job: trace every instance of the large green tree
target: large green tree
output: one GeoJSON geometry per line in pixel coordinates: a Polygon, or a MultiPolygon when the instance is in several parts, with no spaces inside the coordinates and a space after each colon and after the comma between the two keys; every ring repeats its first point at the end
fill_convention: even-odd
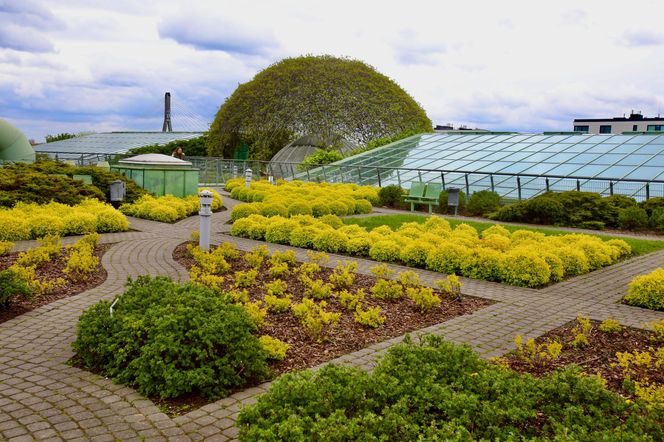
{"type": "Polygon", "coordinates": [[[211,126],[207,143],[208,154],[232,157],[236,148],[245,142],[250,148],[250,157],[256,159],[269,159],[287,143],[302,135],[314,135],[333,144],[342,138],[362,146],[376,139],[395,136],[407,132],[423,132],[432,130],[431,122],[420,105],[395,82],[362,61],[324,55],[320,56],[306,56],[285,59],[261,71],[250,81],[239,86],[220,108],[211,126]]]}

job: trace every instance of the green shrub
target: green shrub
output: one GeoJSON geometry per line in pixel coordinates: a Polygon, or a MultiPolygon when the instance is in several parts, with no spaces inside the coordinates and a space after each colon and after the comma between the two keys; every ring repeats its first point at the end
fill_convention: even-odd
{"type": "Polygon", "coordinates": [[[656,209],[660,208],[664,208],[664,197],[654,197],[639,203],[639,207],[643,208],[647,212],[650,217],[656,209]]]}
{"type": "Polygon", "coordinates": [[[390,185],[385,187],[381,187],[378,193],[379,199],[379,204],[384,207],[400,208],[405,194],[406,193],[400,186],[396,185],[390,185]]]}
{"type": "Polygon", "coordinates": [[[87,368],[97,370],[121,383],[137,387],[142,394],[170,398],[193,392],[202,394],[211,399],[216,399],[227,395],[229,391],[265,377],[268,372],[265,353],[253,332],[257,329],[241,306],[234,305],[216,292],[194,284],[180,285],[162,277],[155,278],[141,277],[130,284],[114,307],[113,316],[109,314],[110,301],[102,301],[87,309],[81,316],[73,348],[81,364],[87,368]]]}
{"type": "Polygon", "coordinates": [[[471,196],[466,207],[468,214],[475,216],[482,216],[488,213],[496,211],[500,207],[501,197],[495,192],[487,190],[484,190],[473,193],[471,196]]]}
{"type": "Polygon", "coordinates": [[[621,211],[618,217],[620,228],[628,230],[634,230],[646,227],[648,224],[648,218],[647,214],[645,210],[639,207],[631,207],[625,209],[621,211]]]}
{"type": "Polygon", "coordinates": [[[368,201],[363,199],[359,199],[355,201],[355,213],[358,214],[367,214],[372,213],[373,209],[373,208],[372,204],[368,201]]]}
{"type": "Polygon", "coordinates": [[[272,383],[268,392],[258,398],[257,404],[242,409],[238,421],[240,441],[261,440],[322,440],[339,441],[362,440],[408,441],[423,440],[456,441],[487,440],[625,441],[662,440],[661,412],[634,405],[606,389],[596,377],[583,376],[578,368],[573,367],[539,378],[518,374],[481,360],[469,347],[461,347],[430,335],[423,336],[419,345],[409,341],[392,347],[371,373],[356,368],[328,365],[319,370],[288,373],[272,383]]]}
{"type": "Polygon", "coordinates": [[[653,210],[649,220],[649,225],[653,228],[657,230],[664,235],[664,207],[658,207],[653,210]]]}
{"type": "Polygon", "coordinates": [[[343,155],[339,151],[335,150],[330,150],[316,149],[313,153],[304,158],[303,161],[296,167],[300,171],[304,171],[312,167],[320,165],[324,165],[339,161],[343,159],[343,155]]]}
{"type": "Polygon", "coordinates": [[[21,278],[11,269],[6,270],[0,271],[0,309],[6,307],[10,301],[12,299],[16,296],[21,296],[29,300],[33,295],[31,290],[27,283],[21,278]]]}
{"type": "Polygon", "coordinates": [[[258,214],[260,213],[260,206],[252,204],[239,204],[234,206],[231,212],[231,221],[234,222],[242,218],[245,218],[251,215],[258,214]]]}
{"type": "Polygon", "coordinates": [[[660,310],[664,311],[664,268],[659,268],[649,274],[636,277],[629,285],[628,294],[624,297],[624,301],[630,305],[642,307],[655,310],[660,310]]]}

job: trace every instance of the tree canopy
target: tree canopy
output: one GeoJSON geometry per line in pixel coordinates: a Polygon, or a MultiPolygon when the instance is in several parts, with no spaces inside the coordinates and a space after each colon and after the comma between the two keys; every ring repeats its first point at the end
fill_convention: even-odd
{"type": "Polygon", "coordinates": [[[234,150],[244,143],[250,147],[250,158],[268,160],[286,144],[303,135],[314,135],[326,140],[347,140],[358,145],[365,145],[376,139],[395,136],[407,132],[421,132],[432,131],[431,122],[420,105],[395,82],[362,61],[324,55],[287,58],[261,71],[250,81],[239,86],[220,108],[210,128],[207,146],[209,155],[232,157],[234,150]]]}

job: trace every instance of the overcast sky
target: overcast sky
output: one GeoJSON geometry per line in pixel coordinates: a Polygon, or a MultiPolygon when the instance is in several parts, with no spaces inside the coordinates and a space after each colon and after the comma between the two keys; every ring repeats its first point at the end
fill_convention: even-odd
{"type": "Polygon", "coordinates": [[[573,117],[613,117],[635,110],[652,117],[664,111],[664,29],[661,25],[664,9],[663,1],[643,0],[639,2],[496,0],[474,1],[303,1],[103,0],[0,0],[0,116],[21,128],[28,137],[42,141],[45,135],[66,132],[161,129],[164,91],[173,93],[173,130],[205,130],[219,107],[239,83],[249,81],[258,71],[285,57],[307,54],[329,54],[361,59],[396,81],[422,105],[434,124],[452,123],[497,130],[541,131],[546,130],[571,130],[573,117]]]}

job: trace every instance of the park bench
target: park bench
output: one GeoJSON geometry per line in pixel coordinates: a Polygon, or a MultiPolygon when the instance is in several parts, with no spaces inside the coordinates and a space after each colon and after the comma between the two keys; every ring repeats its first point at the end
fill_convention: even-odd
{"type": "Polygon", "coordinates": [[[429,208],[429,213],[432,213],[432,206],[439,206],[439,198],[441,191],[441,184],[433,183],[426,184],[424,183],[417,182],[411,184],[410,190],[404,201],[410,203],[411,211],[414,211],[414,204],[426,204],[429,208]]]}

